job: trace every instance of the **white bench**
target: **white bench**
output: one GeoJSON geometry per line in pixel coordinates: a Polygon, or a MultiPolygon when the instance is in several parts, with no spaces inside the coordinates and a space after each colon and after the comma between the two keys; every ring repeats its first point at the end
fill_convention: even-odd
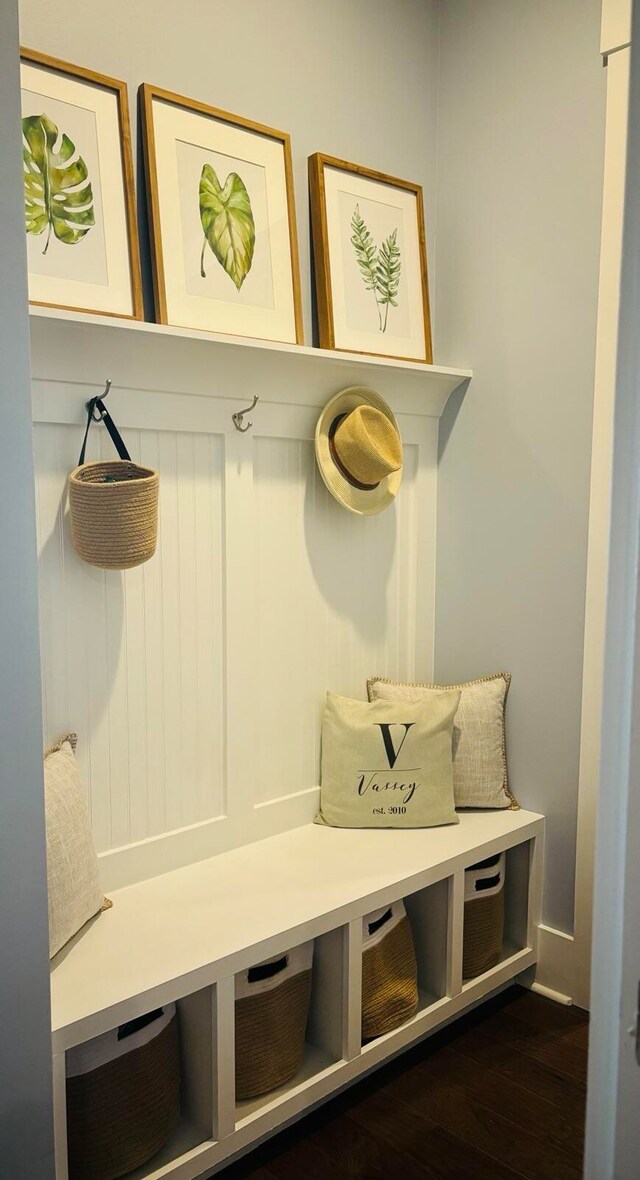
{"type": "Polygon", "coordinates": [[[163,1152],[131,1177],[190,1179],[215,1169],[502,986],[535,963],[542,883],[543,817],[530,812],[462,812],[459,825],[425,830],[397,831],[339,830],[310,825],[111,893],[114,908],[100,915],[51,964],[57,1180],[66,1180],[65,1050],[171,1000],[178,1000],[183,1061],[182,1122],[163,1152]],[[315,937],[316,941],[312,1000],[304,1067],[290,1084],[264,1097],[236,1104],[234,1090],[234,973],[315,937]],[[419,967],[420,1005],[415,1017],[398,1029],[362,1047],[360,1033],[362,916],[399,898],[405,898],[412,923],[419,967]],[[505,944],[500,964],[473,980],[462,981],[464,868],[502,850],[507,850],[505,944]]]}

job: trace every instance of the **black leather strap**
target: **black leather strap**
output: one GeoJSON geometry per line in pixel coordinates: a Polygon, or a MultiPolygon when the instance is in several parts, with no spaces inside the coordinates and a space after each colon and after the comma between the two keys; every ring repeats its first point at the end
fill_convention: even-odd
{"type": "Polygon", "coordinates": [[[102,420],[108,431],[120,458],[127,461],[131,461],[129,452],[114,422],[100,397],[94,397],[87,404],[87,424],[78,463],[80,467],[85,461],[86,448],[91,422],[102,420]],[[99,417],[94,417],[97,409],[99,417]]]}

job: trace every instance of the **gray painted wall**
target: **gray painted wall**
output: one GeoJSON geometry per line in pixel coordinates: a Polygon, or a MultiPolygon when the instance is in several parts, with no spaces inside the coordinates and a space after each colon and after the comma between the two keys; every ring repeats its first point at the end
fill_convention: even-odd
{"type": "Polygon", "coordinates": [[[3,491],[0,504],[0,551],[3,559],[0,587],[0,955],[0,1175],[7,1180],[49,1180],[53,1175],[47,903],[44,849],[44,818],[34,499],[29,378],[29,355],[20,126],[17,7],[12,0],[0,4],[0,154],[4,164],[0,172],[0,312],[1,402],[0,461],[3,491]]]}
{"type": "Polygon", "coordinates": [[[473,366],[474,379],[465,398],[448,407],[442,424],[437,564],[436,667],[439,680],[457,680],[505,668],[514,674],[508,709],[509,762],[513,789],[523,805],[548,814],[545,922],[568,933],[572,930],[590,450],[603,158],[605,78],[599,55],[600,0],[447,0],[443,7],[441,37],[437,229],[439,266],[437,293],[436,345],[438,362],[473,366]]]}
{"type": "MultiPolygon", "coordinates": [[[[245,0],[240,6],[212,0],[193,0],[177,5],[174,0],[115,0],[89,15],[85,0],[66,0],[64,21],[50,0],[20,0],[22,44],[125,80],[128,84],[132,118],[137,125],[136,89],[144,80],[291,133],[292,140],[306,342],[312,343],[308,210],[307,156],[322,151],[422,183],[427,191],[427,233],[434,224],[437,92],[437,0],[274,0],[245,0]],[[413,117],[407,117],[406,97],[410,96],[413,117]]],[[[145,234],[141,243],[149,292],[148,248],[145,234]]],[[[142,171],[138,169],[139,204],[143,189],[142,171]]]]}

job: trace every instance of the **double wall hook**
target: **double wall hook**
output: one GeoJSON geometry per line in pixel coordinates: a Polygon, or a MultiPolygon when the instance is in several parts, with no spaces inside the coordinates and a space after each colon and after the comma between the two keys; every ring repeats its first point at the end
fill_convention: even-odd
{"type": "Polygon", "coordinates": [[[249,420],[245,426],[243,422],[245,414],[249,413],[254,409],[257,404],[259,399],[258,395],[255,394],[251,405],[242,410],[235,412],[232,416],[232,420],[237,430],[243,433],[248,431],[252,427],[253,423],[249,420]]]}
{"type": "MultiPolygon", "coordinates": [[[[107,378],[105,385],[105,390],[99,399],[94,399],[97,400],[104,401],[106,398],[111,388],[112,384],[111,379],[107,378]]],[[[97,416],[95,402],[91,414],[92,420],[97,422],[102,420],[103,416],[103,412],[98,410],[97,416]]],[[[87,409],[89,409],[91,403],[87,402],[87,409]]]]}

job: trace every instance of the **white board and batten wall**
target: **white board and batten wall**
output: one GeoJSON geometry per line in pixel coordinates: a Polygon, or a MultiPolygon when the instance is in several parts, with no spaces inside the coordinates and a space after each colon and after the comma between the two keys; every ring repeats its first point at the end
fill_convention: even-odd
{"type": "MultiPolygon", "coordinates": [[[[370,673],[430,676],[433,669],[437,423],[415,386],[382,369],[332,366],[261,351],[251,364],[225,352],[143,343],[133,331],[110,337],[63,337],[62,326],[34,321],[35,428],[46,739],[77,728],[82,769],[106,880],[110,886],[312,818],[317,800],[319,719],[325,688],[363,697],[370,673]],[[109,403],[133,450],[160,467],[162,516],[159,554],[145,567],[119,578],[80,566],[61,527],[64,480],[79,453],[83,403],[109,376],[114,384],[109,403]],[[356,382],[374,387],[398,410],[407,453],[402,492],[393,511],[369,522],[350,516],[329,497],[314,467],[312,436],[320,406],[340,388],[356,382]],[[236,433],[230,416],[256,393],[260,398],[249,434],[236,433]]],[[[62,25],[42,0],[21,0],[22,43],[126,80],[136,143],[136,88],[146,80],[291,132],[307,345],[313,343],[306,159],[320,149],[424,184],[432,297],[436,272],[434,183],[437,99],[437,3],[403,0],[402,20],[381,0],[322,5],[250,1],[244,8],[241,46],[232,10],[216,13],[216,37],[230,48],[214,60],[199,5],[186,5],[171,38],[152,0],[133,5],[117,0],[111,25],[91,26],[79,0],[71,0],[62,25]],[[402,117],[406,80],[422,113],[419,138],[402,117]],[[381,89],[373,66],[382,56],[389,86],[381,89]],[[326,62],[330,57],[332,82],[328,91],[326,62]]],[[[148,273],[147,238],[142,234],[142,255],[148,273]]],[[[140,204],[144,178],[137,172],[140,204]]]]}
{"type": "MultiPolygon", "coordinates": [[[[37,520],[40,558],[41,627],[46,741],[77,729],[79,758],[107,888],[113,888],[311,820],[318,807],[320,714],[326,689],[365,699],[365,681],[372,673],[429,680],[433,669],[437,447],[438,421],[419,366],[412,369],[337,360],[304,352],[243,348],[90,323],[82,324],[32,315],[37,520]],[[160,469],[161,517],[158,551],[149,564],[125,573],[96,570],[79,561],[72,548],[66,505],[66,478],[78,459],[87,398],[100,390],[107,374],[114,381],[108,404],[135,458],[160,469]],[[405,447],[402,490],[391,510],[371,519],[346,512],[328,494],[316,468],[313,435],[320,408],[338,388],[357,381],[360,371],[396,409],[405,447]],[[259,390],[260,398],[247,433],[238,433],[231,418],[259,390]]],[[[90,432],[90,457],[110,454],[111,443],[103,427],[90,432]]]]}

